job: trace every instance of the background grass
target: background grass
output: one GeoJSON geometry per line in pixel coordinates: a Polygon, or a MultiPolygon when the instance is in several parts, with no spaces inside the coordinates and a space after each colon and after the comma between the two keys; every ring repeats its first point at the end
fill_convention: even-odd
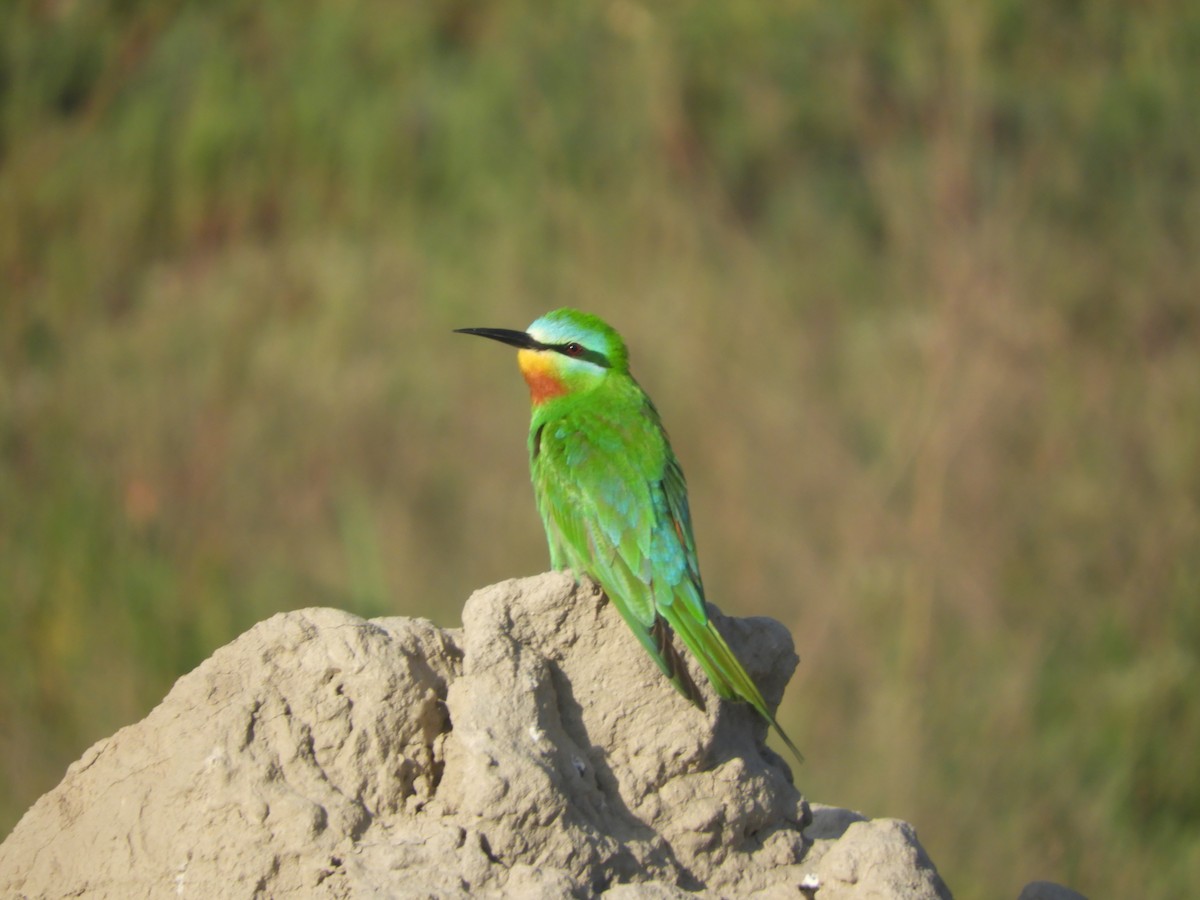
{"type": "Polygon", "coordinates": [[[95,740],[144,715],[178,677],[251,624],[279,610],[326,604],[365,614],[424,615],[451,626],[471,589],[548,565],[525,470],[526,394],[508,352],[448,333],[460,325],[524,326],[544,310],[569,303],[604,315],[630,339],[636,372],[661,409],[688,474],[709,595],[729,613],[774,615],[792,627],[803,661],[780,716],[810,758],[798,776],[810,798],[910,820],[958,897],[1013,897],[1026,880],[1050,877],[1097,896],[1186,896],[1200,871],[1200,347],[1200,8],[1183,2],[901,3],[571,4],[188,2],[42,2],[0,4],[0,834],[95,740]]]}

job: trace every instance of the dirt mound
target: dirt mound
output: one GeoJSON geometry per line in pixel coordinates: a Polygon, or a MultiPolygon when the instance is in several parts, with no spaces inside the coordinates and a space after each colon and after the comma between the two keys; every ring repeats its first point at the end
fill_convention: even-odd
{"type": "MultiPolygon", "coordinates": [[[[0,894],[5,896],[216,897],[271,896],[356,897],[803,897],[950,896],[908,824],[826,807],[807,807],[784,761],[764,746],[764,725],[750,708],[709,698],[705,712],[679,698],[601,594],[559,573],[494,585],[473,595],[463,610],[463,629],[441,630],[425,620],[386,618],[367,621],[337,610],[312,609],[275,616],[250,630],[184,677],[145,719],[94,745],[24,817],[0,849],[0,894]]],[[[770,619],[722,620],[721,628],[773,704],[797,663],[789,634],[770,619]]]]}

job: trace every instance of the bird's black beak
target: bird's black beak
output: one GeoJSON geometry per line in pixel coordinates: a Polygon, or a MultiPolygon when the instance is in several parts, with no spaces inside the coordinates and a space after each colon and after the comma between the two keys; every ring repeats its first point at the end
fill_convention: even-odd
{"type": "Polygon", "coordinates": [[[525,332],[507,329],[493,328],[464,328],[455,329],[455,333],[471,334],[488,338],[523,349],[541,349],[543,345],[525,332]]]}

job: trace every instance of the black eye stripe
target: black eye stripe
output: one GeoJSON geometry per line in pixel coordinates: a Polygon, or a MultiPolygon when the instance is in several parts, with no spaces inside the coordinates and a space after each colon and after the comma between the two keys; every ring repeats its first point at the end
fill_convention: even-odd
{"type": "Polygon", "coordinates": [[[565,343],[542,345],[546,349],[553,350],[574,359],[581,359],[604,368],[611,368],[611,362],[601,353],[587,348],[577,342],[563,342],[565,343]]]}

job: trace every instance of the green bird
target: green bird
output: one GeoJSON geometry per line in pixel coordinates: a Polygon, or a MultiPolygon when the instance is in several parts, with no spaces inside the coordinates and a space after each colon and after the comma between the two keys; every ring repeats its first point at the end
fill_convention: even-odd
{"type": "Polygon", "coordinates": [[[697,558],[684,476],[653,403],[629,372],[627,348],[617,331],[596,316],[565,307],[545,314],[523,331],[494,328],[463,328],[455,331],[485,337],[518,347],[518,364],[531,392],[532,415],[528,444],[533,486],[548,540],[552,568],[591,576],[600,586],[656,663],[682,695],[703,709],[703,699],[671,638],[676,633],[695,656],[720,698],[745,700],[774,728],[799,760],[804,758],[775,719],[760,692],[709,617],[697,558]]]}

